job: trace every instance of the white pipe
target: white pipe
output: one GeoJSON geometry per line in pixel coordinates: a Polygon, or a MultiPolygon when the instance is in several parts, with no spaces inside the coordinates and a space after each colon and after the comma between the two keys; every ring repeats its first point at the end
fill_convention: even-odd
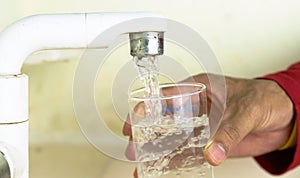
{"type": "Polygon", "coordinates": [[[11,124],[7,125],[3,124],[0,125],[0,151],[4,154],[7,161],[9,165],[10,170],[11,178],[28,178],[29,171],[28,170],[29,166],[28,162],[29,158],[28,149],[28,121],[25,122],[17,124],[11,124]]]}
{"type": "Polygon", "coordinates": [[[152,17],[160,17],[159,15],[151,13],[92,13],[90,14],[65,14],[37,15],[25,18],[18,21],[7,28],[0,34],[0,75],[12,75],[19,74],[23,63],[30,54],[39,50],[52,49],[77,48],[102,48],[107,47],[112,40],[118,35],[131,32],[148,31],[166,31],[165,21],[152,17]],[[123,28],[109,34],[105,40],[100,42],[93,42],[97,37],[100,34],[114,25],[136,19],[141,19],[143,18],[148,18],[147,20],[141,21],[142,23],[127,23],[123,28]]]}
{"type": "Polygon", "coordinates": [[[12,173],[12,178],[28,178],[28,77],[20,72],[24,62],[29,55],[39,50],[52,49],[83,48],[105,48],[120,34],[145,31],[166,31],[166,26],[165,22],[161,16],[151,13],[92,13],[90,14],[69,14],[39,15],[33,16],[22,19],[13,24],[0,33],[0,144],[0,151],[3,151],[9,162],[10,169],[12,173]],[[112,31],[107,31],[112,26],[121,24],[121,28],[116,28],[112,31]],[[101,42],[96,40],[99,34],[104,35],[101,42]]]}

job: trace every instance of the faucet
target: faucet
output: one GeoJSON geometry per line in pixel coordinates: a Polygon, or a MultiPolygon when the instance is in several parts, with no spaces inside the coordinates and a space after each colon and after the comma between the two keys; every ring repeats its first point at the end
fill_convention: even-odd
{"type": "Polygon", "coordinates": [[[106,48],[118,36],[122,34],[129,34],[130,38],[130,54],[139,58],[149,55],[159,55],[163,54],[163,32],[166,31],[166,21],[159,15],[154,13],[135,12],[131,13],[94,13],[72,14],[52,14],[36,15],[24,18],[12,24],[0,33],[0,146],[1,158],[5,164],[0,164],[0,170],[4,170],[5,176],[0,175],[0,178],[29,178],[28,143],[29,122],[28,103],[28,75],[21,73],[22,66],[27,57],[34,52],[41,50],[54,49],[87,48],[91,49],[96,48],[106,48]],[[120,23],[126,23],[123,28],[117,30],[110,33],[101,41],[92,41],[100,34],[120,23]]]}

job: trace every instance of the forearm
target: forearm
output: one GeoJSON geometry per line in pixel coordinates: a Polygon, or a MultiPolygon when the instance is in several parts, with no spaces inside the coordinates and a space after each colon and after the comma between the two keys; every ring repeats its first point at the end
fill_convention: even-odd
{"type": "MultiPolygon", "coordinates": [[[[278,83],[278,84],[287,94],[293,103],[294,118],[297,122],[296,123],[297,128],[300,128],[300,70],[300,61],[290,67],[285,71],[280,72],[262,77],[262,78],[272,80],[278,83]]],[[[256,157],[255,158],[260,165],[269,172],[273,174],[281,174],[292,169],[300,164],[300,145],[295,146],[287,149],[275,151],[267,154],[256,157]]],[[[297,143],[300,143],[300,136],[297,136],[297,143]]],[[[298,135],[300,134],[298,131],[297,133],[298,135]]]]}

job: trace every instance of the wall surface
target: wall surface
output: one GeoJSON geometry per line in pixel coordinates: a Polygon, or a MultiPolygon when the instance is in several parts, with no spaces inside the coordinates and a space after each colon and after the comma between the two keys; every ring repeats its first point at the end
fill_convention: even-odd
{"type": "MultiPolygon", "coordinates": [[[[217,57],[224,74],[239,77],[251,78],[282,70],[300,59],[300,20],[299,1],[261,0],[244,1],[234,0],[230,1],[222,0],[213,0],[209,1],[203,0],[176,0],[168,1],[154,0],[150,1],[142,0],[112,0],[106,1],[100,0],[0,0],[0,31],[18,19],[31,15],[43,13],[68,13],[101,12],[144,11],[151,11],[158,12],[171,19],[187,25],[196,31],[206,40],[217,57]]],[[[39,144],[53,142],[69,142],[78,143],[85,142],[77,123],[73,109],[72,92],[74,74],[79,60],[86,51],[80,50],[69,50],[65,51],[49,51],[36,53],[29,57],[22,71],[30,76],[30,144],[39,144]],[[32,63],[38,59],[46,60],[53,59],[64,59],[58,62],[52,62],[32,63]]],[[[123,47],[110,57],[115,62],[107,62],[106,67],[96,81],[96,96],[97,104],[108,125],[116,134],[121,135],[122,123],[114,111],[111,102],[110,93],[113,82],[121,67],[126,62],[131,60],[127,50],[128,45],[123,47]]],[[[172,47],[168,52],[178,61],[186,64],[192,74],[201,72],[198,67],[193,65],[185,60],[188,56],[185,52],[180,52],[172,47]]]]}

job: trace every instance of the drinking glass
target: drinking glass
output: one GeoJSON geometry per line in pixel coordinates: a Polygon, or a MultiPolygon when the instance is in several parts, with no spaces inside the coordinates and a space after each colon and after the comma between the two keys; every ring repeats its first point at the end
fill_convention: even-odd
{"type": "Polygon", "coordinates": [[[147,93],[148,88],[142,88],[134,90],[129,93],[130,118],[135,156],[137,163],[138,178],[165,178],[169,177],[204,178],[213,178],[213,174],[212,167],[206,161],[203,154],[203,150],[210,137],[210,128],[209,119],[207,113],[207,107],[206,86],[200,83],[183,83],[173,84],[161,84],[159,87],[159,96],[154,96],[150,97],[147,93]]]}

